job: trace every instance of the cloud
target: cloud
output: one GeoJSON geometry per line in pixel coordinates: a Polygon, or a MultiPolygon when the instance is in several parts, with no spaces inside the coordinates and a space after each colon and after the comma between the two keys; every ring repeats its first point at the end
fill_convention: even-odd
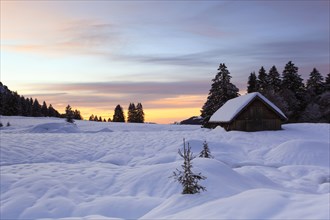
{"type": "Polygon", "coordinates": [[[25,93],[25,97],[27,98],[34,97],[45,96],[52,97],[56,97],[64,95],[68,94],[67,93],[59,92],[55,93],[25,93]]]}
{"type": "Polygon", "coordinates": [[[267,65],[269,66],[277,64],[280,72],[287,62],[291,60],[299,67],[299,72],[304,76],[302,77],[307,77],[307,72],[309,72],[315,67],[325,74],[329,72],[329,61],[330,57],[329,46],[330,44],[328,39],[323,38],[319,37],[314,39],[303,39],[305,38],[297,39],[268,42],[257,44],[256,50],[249,53],[252,58],[256,61],[260,61],[260,65],[267,65]]]}
{"type": "Polygon", "coordinates": [[[99,93],[103,94],[105,93],[109,94],[113,93],[128,94],[175,94],[177,95],[182,94],[200,94],[201,92],[205,92],[205,88],[209,88],[210,82],[204,81],[181,81],[177,82],[172,82],[101,82],[81,83],[47,84],[32,84],[33,88],[45,90],[51,90],[74,91],[78,92],[81,91],[86,91],[90,93],[99,93]]]}
{"type": "MultiPolygon", "coordinates": [[[[116,26],[112,24],[99,22],[92,20],[75,20],[73,21],[66,21],[65,23],[61,23],[60,27],[52,31],[52,36],[48,33],[41,36],[35,36],[35,40],[21,40],[25,43],[17,43],[3,44],[2,47],[7,50],[19,52],[35,53],[45,55],[63,55],[67,54],[86,55],[104,54],[105,48],[109,56],[109,51],[113,51],[117,49],[120,41],[119,32],[116,26]]],[[[25,39],[23,35],[21,39],[25,39]]]]}
{"type": "Polygon", "coordinates": [[[216,57],[205,56],[203,55],[207,55],[210,51],[206,52],[205,52],[189,54],[179,56],[177,55],[123,55],[119,55],[120,59],[124,60],[128,60],[136,62],[152,64],[170,65],[175,66],[208,66],[214,62],[211,61],[216,57]],[[212,58],[212,60],[208,59],[208,58],[212,58]]]}
{"type": "MultiPolygon", "coordinates": [[[[85,83],[52,84],[28,84],[35,91],[49,91],[49,93],[39,93],[39,97],[47,97],[47,100],[52,100],[60,102],[72,103],[72,105],[81,105],[91,107],[97,105],[101,106],[108,105],[114,105],[120,103],[125,105],[131,102],[141,102],[150,108],[190,107],[196,107],[201,105],[208,92],[211,82],[199,81],[189,81],[185,82],[127,82],[85,83]],[[57,93],[56,91],[62,91],[61,93],[57,93]]],[[[27,86],[25,90],[29,90],[27,86]]]]}
{"type": "Polygon", "coordinates": [[[198,107],[201,108],[201,104],[205,102],[206,95],[182,95],[171,98],[165,98],[157,100],[152,100],[146,103],[148,107],[149,106],[155,106],[152,108],[159,108],[163,109],[172,108],[194,108],[198,107]]]}

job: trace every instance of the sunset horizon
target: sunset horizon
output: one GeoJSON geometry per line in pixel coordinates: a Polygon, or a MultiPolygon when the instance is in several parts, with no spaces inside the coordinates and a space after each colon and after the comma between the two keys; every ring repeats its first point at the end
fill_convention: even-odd
{"type": "Polygon", "coordinates": [[[159,1],[58,1],[27,1],[1,1],[1,82],[20,95],[53,105],[62,114],[68,104],[80,111],[85,121],[93,114],[106,119],[112,118],[116,104],[122,106],[126,116],[129,103],[142,103],[145,114],[145,122],[167,124],[181,121],[193,116],[199,116],[201,108],[205,102],[220,63],[225,63],[231,75],[232,83],[239,87],[239,94],[245,94],[249,73],[258,71],[262,65],[268,71],[274,64],[281,74],[287,62],[292,61],[299,69],[298,73],[305,81],[314,67],[325,77],[329,72],[329,1],[318,0],[314,1],[181,1],[175,2],[159,1]]]}

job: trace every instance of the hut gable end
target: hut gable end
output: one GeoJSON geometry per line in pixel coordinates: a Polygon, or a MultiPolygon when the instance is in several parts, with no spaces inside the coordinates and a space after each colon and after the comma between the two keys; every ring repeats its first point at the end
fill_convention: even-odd
{"type": "Polygon", "coordinates": [[[232,120],[236,120],[238,119],[242,120],[244,118],[248,118],[252,119],[253,118],[257,115],[263,116],[261,117],[268,119],[272,119],[280,117],[281,119],[281,115],[274,110],[274,109],[261,99],[257,96],[250,102],[239,112],[238,112],[232,120]]]}

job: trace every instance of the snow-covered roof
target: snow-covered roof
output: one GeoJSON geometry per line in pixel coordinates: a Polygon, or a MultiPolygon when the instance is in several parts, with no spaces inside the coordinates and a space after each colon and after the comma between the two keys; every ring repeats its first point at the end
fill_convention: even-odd
{"type": "Polygon", "coordinates": [[[284,118],[287,119],[287,118],[281,110],[264,96],[258,92],[253,92],[255,93],[250,93],[246,95],[242,96],[229,100],[220,108],[212,115],[209,121],[212,122],[229,122],[234,119],[237,114],[246,106],[253,100],[257,97],[261,99],[275,111],[284,118]]]}

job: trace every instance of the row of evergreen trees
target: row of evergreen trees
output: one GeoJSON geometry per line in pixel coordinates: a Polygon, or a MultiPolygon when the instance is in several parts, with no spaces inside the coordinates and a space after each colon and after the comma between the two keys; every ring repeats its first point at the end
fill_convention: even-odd
{"type": "MultiPolygon", "coordinates": [[[[262,66],[257,74],[254,72],[251,73],[248,79],[247,93],[259,92],[269,99],[283,111],[289,119],[289,122],[329,122],[330,108],[329,110],[330,100],[330,72],[325,79],[316,68],[313,69],[308,78],[306,84],[303,83],[303,80],[298,73],[298,66],[297,68],[291,60],[285,66],[281,76],[276,67],[277,66],[272,66],[267,74],[266,70],[262,66]]],[[[225,64],[221,63],[218,69],[218,72],[213,80],[207,100],[201,110],[201,115],[204,119],[203,124],[206,128],[209,126],[208,122],[213,113],[223,105],[228,100],[239,96],[238,89],[235,85],[230,82],[231,78],[230,74],[225,64]]]]}
{"type": "Polygon", "coordinates": [[[95,117],[93,113],[89,118],[89,121],[104,122],[108,122],[106,121],[111,122],[112,121],[111,118],[110,119],[109,117],[107,121],[104,117],[103,120],[101,116],[98,117],[96,114],[95,117]]]}
{"type": "MultiPolygon", "coordinates": [[[[144,115],[143,107],[141,103],[137,103],[136,107],[134,103],[130,103],[128,109],[128,113],[127,122],[132,123],[144,123],[144,119],[145,113],[144,115]]],[[[102,119],[101,115],[99,118],[96,114],[94,117],[93,113],[89,118],[89,121],[97,121],[104,122],[108,121],[109,122],[125,122],[125,116],[123,108],[118,104],[115,108],[114,111],[113,119],[111,121],[111,118],[108,118],[108,120],[102,119]]]]}
{"type": "MultiPolygon", "coordinates": [[[[4,85],[0,81],[0,115],[13,116],[45,117],[56,117],[67,118],[70,122],[74,120],[82,120],[83,118],[79,110],[72,110],[70,105],[67,106],[64,114],[60,114],[51,104],[48,107],[45,101],[40,106],[38,99],[26,98],[21,96],[16,92],[11,91],[8,87],[4,85]]],[[[137,103],[136,107],[134,103],[130,103],[128,110],[128,115],[127,122],[134,123],[144,123],[144,114],[143,107],[141,103],[137,103]]],[[[125,117],[123,109],[120,105],[117,105],[114,111],[113,119],[111,121],[110,117],[107,121],[120,122],[125,122],[125,117]]],[[[92,114],[89,119],[91,121],[101,121],[105,122],[107,120],[92,114]]]]}
{"type": "MultiPolygon", "coordinates": [[[[16,92],[11,91],[8,87],[4,85],[0,81],[0,115],[13,116],[18,116],[41,117],[66,117],[66,114],[60,114],[50,103],[49,107],[44,100],[42,106],[37,99],[27,98],[21,96],[16,92]]],[[[80,111],[76,110],[73,113],[73,118],[77,120],[81,120],[82,118],[80,111]]]]}
{"type": "Polygon", "coordinates": [[[325,79],[316,68],[313,68],[305,84],[304,85],[303,80],[298,73],[298,68],[291,61],[286,64],[281,76],[277,70],[276,66],[272,66],[268,73],[266,71],[263,66],[260,69],[257,76],[255,72],[252,72],[249,77],[247,91],[248,93],[255,92],[259,92],[269,99],[281,109],[288,117],[290,122],[329,122],[329,115],[330,111],[328,107],[330,103],[330,75],[329,73],[325,79]]]}

